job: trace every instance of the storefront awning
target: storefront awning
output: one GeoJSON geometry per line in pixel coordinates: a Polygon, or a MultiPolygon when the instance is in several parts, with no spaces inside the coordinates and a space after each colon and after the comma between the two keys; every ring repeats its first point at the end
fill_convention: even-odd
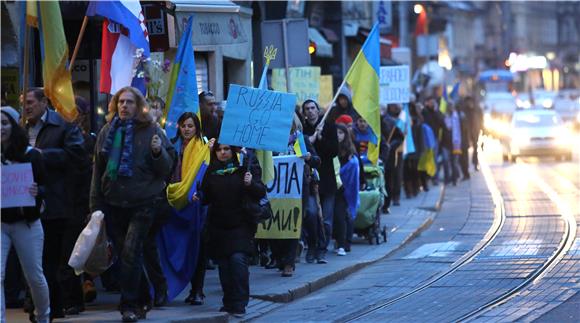
{"type": "Polygon", "coordinates": [[[309,39],[316,44],[316,56],[323,57],[333,57],[333,50],[332,46],[321,34],[317,29],[313,28],[308,28],[309,39]]]}
{"type": "Polygon", "coordinates": [[[191,12],[211,12],[238,13],[240,10],[240,6],[236,4],[231,1],[225,0],[201,1],[181,0],[176,1],[171,1],[175,6],[175,11],[178,12],[182,11],[191,12]]]}

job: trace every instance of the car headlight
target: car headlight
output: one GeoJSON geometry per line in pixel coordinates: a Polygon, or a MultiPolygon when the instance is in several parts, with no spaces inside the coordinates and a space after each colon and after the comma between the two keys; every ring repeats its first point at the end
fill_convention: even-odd
{"type": "Polygon", "coordinates": [[[544,99],[546,100],[543,100],[542,104],[544,108],[551,108],[553,104],[553,100],[549,99],[544,99]]]}
{"type": "Polygon", "coordinates": [[[530,140],[530,137],[525,133],[519,132],[515,132],[511,138],[512,145],[517,146],[523,146],[529,144],[530,140]]]}
{"type": "Polygon", "coordinates": [[[580,122],[580,111],[579,111],[576,116],[576,120],[579,124],[580,122]]]}

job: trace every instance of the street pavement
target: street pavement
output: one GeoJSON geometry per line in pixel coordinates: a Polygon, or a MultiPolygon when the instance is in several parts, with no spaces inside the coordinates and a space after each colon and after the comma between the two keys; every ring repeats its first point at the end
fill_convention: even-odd
{"type": "MultiPolygon", "coordinates": [[[[301,258],[301,262],[296,265],[296,270],[293,277],[283,278],[275,269],[267,270],[258,266],[251,266],[250,277],[251,300],[243,320],[252,320],[283,306],[288,302],[292,302],[344,279],[360,270],[389,256],[414,239],[432,223],[441,205],[445,190],[444,186],[438,186],[411,199],[403,199],[400,206],[391,206],[391,213],[381,215],[381,225],[386,225],[388,232],[387,243],[369,245],[366,239],[359,237],[354,238],[352,249],[346,256],[337,256],[330,251],[328,257],[329,264],[309,264],[304,261],[304,252],[301,258]]],[[[225,313],[217,312],[221,305],[221,290],[216,269],[207,271],[205,284],[206,302],[201,306],[192,306],[183,302],[188,293],[189,287],[167,306],[153,309],[147,316],[147,322],[223,322],[240,320],[225,313]]],[[[87,310],[79,315],[55,320],[55,322],[118,322],[121,316],[116,309],[119,293],[112,293],[99,289],[97,300],[87,305],[87,310]]],[[[28,322],[27,315],[20,310],[7,310],[7,322],[28,322]]]]}

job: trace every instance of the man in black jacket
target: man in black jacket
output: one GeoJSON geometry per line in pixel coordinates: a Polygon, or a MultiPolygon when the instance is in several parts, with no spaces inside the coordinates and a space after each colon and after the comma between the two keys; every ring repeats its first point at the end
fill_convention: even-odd
{"type": "Polygon", "coordinates": [[[397,104],[389,104],[386,112],[382,119],[381,126],[381,132],[382,136],[380,154],[382,160],[384,165],[384,170],[385,186],[387,194],[383,208],[383,213],[389,213],[389,208],[392,202],[397,207],[399,204],[402,181],[402,154],[398,152],[399,148],[403,142],[405,135],[397,125],[397,119],[401,111],[401,107],[397,104]]]}
{"type": "Polygon", "coordinates": [[[334,201],[337,188],[334,165],[333,159],[338,155],[338,143],[336,126],[328,119],[323,125],[319,106],[314,100],[306,100],[302,105],[302,112],[305,120],[304,127],[304,134],[313,145],[321,160],[321,164],[319,170],[320,183],[319,184],[319,193],[322,210],[324,226],[324,236],[320,237],[321,243],[319,252],[316,256],[317,262],[323,264],[327,263],[326,256],[327,249],[332,237],[332,229],[334,213],[334,201]]]}
{"type": "Polygon", "coordinates": [[[41,215],[42,224],[45,236],[44,241],[43,262],[44,272],[50,289],[51,318],[59,318],[64,317],[61,288],[57,279],[59,270],[62,265],[66,265],[69,255],[65,254],[66,250],[73,250],[66,246],[64,239],[68,222],[73,216],[74,186],[73,169],[85,163],[87,157],[81,132],[77,126],[67,122],[55,111],[48,109],[48,101],[42,89],[32,88],[27,91],[24,101],[23,113],[30,145],[41,151],[42,159],[47,171],[45,201],[46,205],[41,215]]]}

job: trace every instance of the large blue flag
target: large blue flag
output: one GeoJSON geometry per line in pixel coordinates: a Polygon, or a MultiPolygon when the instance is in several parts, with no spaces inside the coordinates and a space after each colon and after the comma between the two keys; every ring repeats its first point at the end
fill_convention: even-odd
{"type": "Polygon", "coordinates": [[[194,53],[192,41],[192,35],[193,17],[189,16],[187,26],[183,32],[174,61],[170,77],[170,82],[166,101],[169,107],[165,110],[165,128],[168,138],[172,138],[176,135],[177,129],[177,121],[184,112],[198,113],[199,109],[199,104],[194,53]]]}

